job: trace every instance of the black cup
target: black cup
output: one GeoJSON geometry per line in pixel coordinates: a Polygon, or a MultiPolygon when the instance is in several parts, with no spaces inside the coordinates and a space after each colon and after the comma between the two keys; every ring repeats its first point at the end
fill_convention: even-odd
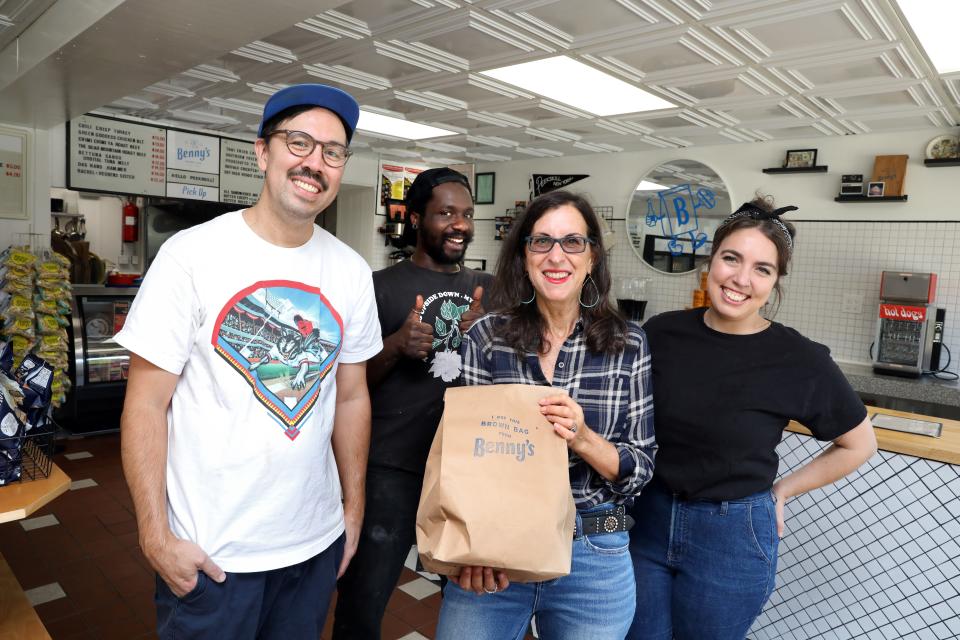
{"type": "Polygon", "coordinates": [[[643,320],[647,301],[643,300],[637,300],[617,299],[618,306],[621,312],[630,320],[639,322],[643,320]]]}

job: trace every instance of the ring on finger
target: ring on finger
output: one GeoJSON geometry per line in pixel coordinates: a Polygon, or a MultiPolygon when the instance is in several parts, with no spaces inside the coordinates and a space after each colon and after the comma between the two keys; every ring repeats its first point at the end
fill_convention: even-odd
{"type": "Polygon", "coordinates": [[[483,590],[483,591],[488,594],[493,594],[499,592],[499,588],[496,584],[493,589],[494,590],[488,590],[484,585],[483,590]]]}
{"type": "Polygon", "coordinates": [[[569,429],[569,431],[572,433],[576,433],[577,431],[577,426],[575,422],[574,425],[573,423],[569,429]]]}

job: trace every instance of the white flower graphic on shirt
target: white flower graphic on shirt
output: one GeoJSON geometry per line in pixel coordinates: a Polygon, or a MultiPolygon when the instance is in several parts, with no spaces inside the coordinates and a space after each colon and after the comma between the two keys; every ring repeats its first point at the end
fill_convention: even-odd
{"type": "Polygon", "coordinates": [[[439,377],[445,382],[450,382],[458,378],[461,372],[462,362],[460,354],[455,351],[441,351],[435,353],[433,361],[429,370],[435,377],[439,377]]]}

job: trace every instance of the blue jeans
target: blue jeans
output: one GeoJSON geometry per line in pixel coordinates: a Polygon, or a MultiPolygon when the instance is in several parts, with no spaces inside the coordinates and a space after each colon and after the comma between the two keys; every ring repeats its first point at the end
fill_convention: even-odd
{"type": "Polygon", "coordinates": [[[296,565],[262,572],[242,573],[228,573],[224,583],[217,583],[200,571],[195,589],[178,599],[161,578],[156,577],[157,634],[161,640],[279,640],[318,638],[324,626],[327,611],[336,583],[336,575],[343,556],[345,537],[344,533],[322,553],[296,565]]]}
{"type": "Polygon", "coordinates": [[[771,491],[765,491],[741,499],[721,502],[680,500],[654,481],[646,487],[630,511],[637,522],[630,534],[630,550],[634,565],[637,593],[636,613],[627,639],[635,640],[743,640],[774,589],[779,539],[776,530],[775,502],[771,491]]]}
{"type": "MultiPolygon", "coordinates": [[[[628,550],[629,537],[626,531],[577,537],[573,541],[571,574],[553,580],[530,583],[511,583],[505,591],[479,595],[463,590],[452,580],[446,585],[435,640],[521,640],[526,632],[531,618],[534,614],[540,638],[544,640],[622,640],[632,620],[634,608],[633,572],[628,550]]],[[[613,505],[608,504],[579,512],[577,517],[608,509],[613,505]]]]}

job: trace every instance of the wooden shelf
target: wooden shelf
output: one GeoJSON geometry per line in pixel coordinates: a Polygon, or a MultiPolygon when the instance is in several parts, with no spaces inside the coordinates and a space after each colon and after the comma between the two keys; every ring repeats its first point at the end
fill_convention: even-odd
{"type": "Polygon", "coordinates": [[[932,167],[957,166],[960,166],[960,158],[947,158],[943,159],[925,159],[924,162],[925,166],[932,167]]]}
{"type": "Polygon", "coordinates": [[[837,202],[904,202],[908,200],[908,195],[894,196],[887,196],[871,197],[863,195],[845,195],[843,196],[838,196],[833,199],[837,202]]]}
{"type": "Polygon", "coordinates": [[[766,168],[762,169],[762,172],[768,174],[808,173],[823,173],[828,171],[828,165],[818,165],[813,167],[793,168],[766,168]]]}
{"type": "Polygon", "coordinates": [[[51,501],[69,489],[71,479],[54,463],[49,477],[30,481],[14,482],[0,489],[0,523],[8,522],[25,518],[51,501]]]}

